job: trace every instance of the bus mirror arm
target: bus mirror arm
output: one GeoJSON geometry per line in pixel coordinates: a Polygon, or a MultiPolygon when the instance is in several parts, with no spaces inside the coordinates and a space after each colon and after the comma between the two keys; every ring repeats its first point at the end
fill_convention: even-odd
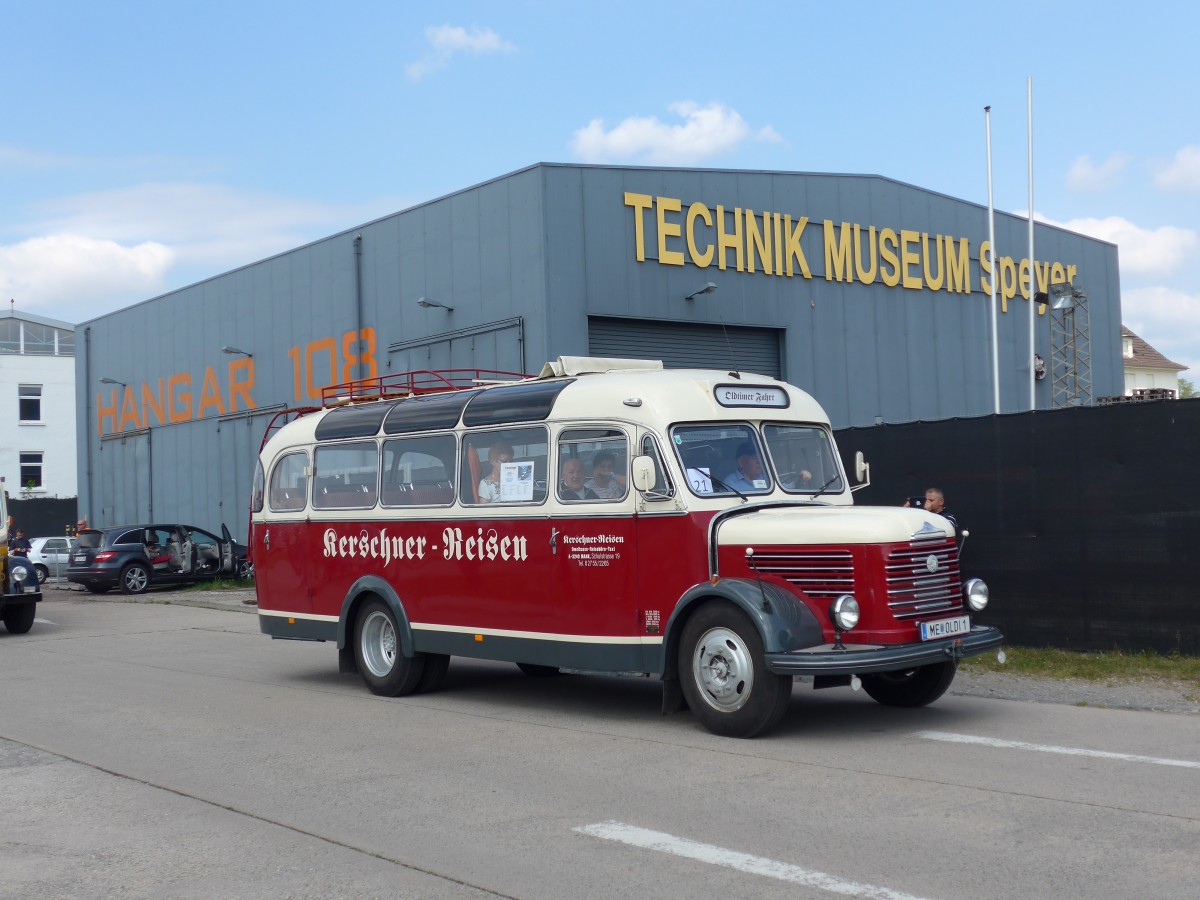
{"type": "Polygon", "coordinates": [[[870,486],[870,464],[866,461],[862,451],[856,451],[855,456],[855,474],[856,480],[860,483],[851,487],[851,492],[855,492],[864,488],[870,486]]]}
{"type": "Polygon", "coordinates": [[[657,479],[654,460],[649,456],[635,456],[631,465],[631,471],[634,487],[643,494],[652,493],[657,479]]]}

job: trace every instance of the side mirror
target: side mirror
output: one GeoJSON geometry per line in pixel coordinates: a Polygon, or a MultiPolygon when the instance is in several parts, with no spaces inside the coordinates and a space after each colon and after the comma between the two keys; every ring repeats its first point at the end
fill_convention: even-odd
{"type": "Polygon", "coordinates": [[[632,481],[635,489],[642,493],[646,493],[652,491],[657,480],[657,475],[654,460],[648,456],[637,456],[632,460],[631,469],[632,481]]]}
{"type": "Polygon", "coordinates": [[[862,451],[856,451],[855,456],[855,478],[859,483],[851,488],[852,491],[858,491],[870,485],[870,465],[866,461],[862,451]]]}

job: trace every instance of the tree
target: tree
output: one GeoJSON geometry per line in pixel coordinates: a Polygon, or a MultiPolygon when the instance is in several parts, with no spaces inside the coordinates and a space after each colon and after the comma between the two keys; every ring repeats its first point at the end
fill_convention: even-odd
{"type": "Polygon", "coordinates": [[[1178,378],[1178,398],[1183,399],[1190,398],[1194,398],[1198,396],[1196,388],[1192,381],[1182,378],[1178,378]]]}

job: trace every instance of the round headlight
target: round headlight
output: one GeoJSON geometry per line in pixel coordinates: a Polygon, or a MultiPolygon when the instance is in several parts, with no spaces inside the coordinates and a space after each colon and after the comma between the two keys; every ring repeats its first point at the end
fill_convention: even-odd
{"type": "Polygon", "coordinates": [[[858,624],[860,617],[860,608],[855,598],[850,595],[840,595],[832,602],[829,612],[831,619],[839,631],[848,631],[852,629],[858,624]]]}
{"type": "Polygon", "coordinates": [[[19,564],[15,564],[11,567],[10,574],[12,580],[18,584],[22,583],[30,577],[28,569],[23,565],[19,564]]]}
{"type": "Polygon", "coordinates": [[[989,590],[987,586],[981,579],[974,578],[967,581],[964,585],[964,593],[966,601],[971,610],[978,612],[986,607],[989,601],[989,590]]]}

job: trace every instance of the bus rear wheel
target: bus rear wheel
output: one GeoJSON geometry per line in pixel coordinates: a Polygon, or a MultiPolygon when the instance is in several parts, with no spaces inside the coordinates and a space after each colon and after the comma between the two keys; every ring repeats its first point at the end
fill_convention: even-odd
{"type": "Polygon", "coordinates": [[[707,604],[693,615],[684,628],[678,660],[679,679],[689,706],[704,727],[718,735],[747,738],[762,734],[777,726],[787,712],[791,691],[792,678],[770,672],[765,664],[763,643],[757,629],[746,614],[731,603],[720,601],[707,604]]]}
{"type": "Polygon", "coordinates": [[[943,695],[952,682],[956,673],[957,662],[950,660],[942,663],[938,663],[909,670],[862,676],[862,688],[869,696],[883,705],[912,708],[928,705],[943,695]]]}
{"type": "Polygon", "coordinates": [[[403,655],[396,618],[389,606],[380,600],[371,600],[364,605],[356,621],[354,649],[359,671],[371,693],[383,696],[401,696],[413,693],[421,679],[425,661],[422,653],[409,658],[403,655]]]}

